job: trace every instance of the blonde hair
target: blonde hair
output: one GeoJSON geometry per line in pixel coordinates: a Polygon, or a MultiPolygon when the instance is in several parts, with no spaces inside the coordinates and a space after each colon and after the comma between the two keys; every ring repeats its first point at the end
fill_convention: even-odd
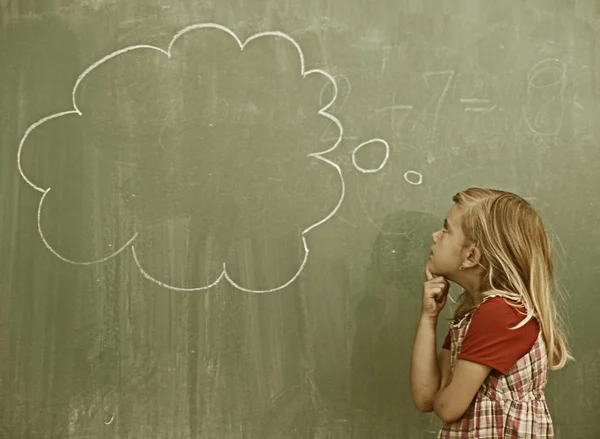
{"type": "MultiPolygon", "coordinates": [[[[551,370],[561,369],[569,359],[573,359],[568,350],[561,320],[553,297],[554,279],[554,268],[552,251],[547,231],[539,214],[526,200],[510,192],[480,188],[470,188],[456,194],[452,199],[462,212],[462,229],[466,239],[466,245],[474,243],[482,254],[480,263],[484,270],[483,292],[481,297],[500,293],[521,303],[527,311],[526,316],[514,329],[522,327],[533,317],[537,319],[545,341],[551,370]]],[[[461,318],[477,306],[468,292],[463,293],[455,314],[455,318],[461,318]]]]}

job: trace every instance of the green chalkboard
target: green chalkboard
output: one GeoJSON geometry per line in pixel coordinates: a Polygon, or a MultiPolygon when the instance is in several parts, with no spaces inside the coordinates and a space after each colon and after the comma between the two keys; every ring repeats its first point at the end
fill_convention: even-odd
{"type": "MultiPolygon", "coordinates": [[[[228,1],[0,0],[0,427],[1,438],[145,438],[343,439],[434,438],[440,423],[434,414],[421,414],[411,405],[408,364],[420,306],[423,266],[435,231],[451,206],[453,193],[474,185],[518,192],[540,210],[551,232],[556,256],[557,288],[568,292],[559,303],[568,324],[570,346],[577,361],[551,374],[546,394],[559,439],[600,437],[600,354],[597,282],[599,268],[600,106],[600,11],[595,0],[495,2],[465,0],[443,4],[421,1],[228,1]]],[[[439,345],[446,331],[442,321],[438,333],[439,345]]]]}

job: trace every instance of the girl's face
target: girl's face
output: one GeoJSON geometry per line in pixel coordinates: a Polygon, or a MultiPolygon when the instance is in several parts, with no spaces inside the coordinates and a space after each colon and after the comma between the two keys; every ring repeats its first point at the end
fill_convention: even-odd
{"type": "Polygon", "coordinates": [[[464,260],[463,254],[465,239],[461,226],[461,222],[462,212],[458,206],[454,205],[449,212],[444,222],[443,228],[437,231],[432,234],[433,243],[428,261],[430,271],[435,275],[447,278],[456,282],[457,275],[459,272],[459,268],[464,260]]]}

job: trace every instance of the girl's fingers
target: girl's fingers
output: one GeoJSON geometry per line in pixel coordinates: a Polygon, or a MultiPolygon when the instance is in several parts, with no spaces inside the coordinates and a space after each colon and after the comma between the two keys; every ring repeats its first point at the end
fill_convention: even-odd
{"type": "Polygon", "coordinates": [[[430,270],[429,267],[429,261],[427,261],[425,265],[425,276],[427,281],[434,279],[433,275],[430,270]]]}

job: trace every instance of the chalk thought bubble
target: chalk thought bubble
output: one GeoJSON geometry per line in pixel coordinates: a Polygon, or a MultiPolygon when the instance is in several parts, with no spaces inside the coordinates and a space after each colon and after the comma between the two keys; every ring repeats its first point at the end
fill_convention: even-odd
{"type": "MultiPolygon", "coordinates": [[[[224,280],[240,290],[253,293],[264,293],[283,289],[296,280],[308,262],[309,250],[306,235],[332,218],[340,207],[345,197],[346,187],[340,166],[324,156],[337,148],[343,138],[344,130],[339,119],[329,113],[338,95],[337,81],[328,72],[318,69],[307,70],[302,49],[296,41],[282,32],[265,32],[256,34],[243,41],[231,30],[218,24],[204,23],[187,27],[176,33],[166,49],[150,45],[135,45],[113,52],[93,64],[78,77],[72,91],[72,109],[45,117],[31,125],[24,134],[19,145],[17,164],[23,180],[41,194],[37,215],[38,232],[46,248],[56,256],[67,263],[85,265],[101,263],[129,250],[138,268],[145,278],[163,287],[180,291],[196,291],[209,289],[224,280]],[[262,117],[273,118],[273,111],[289,111],[292,118],[305,117],[302,109],[293,105],[293,92],[300,96],[307,92],[300,87],[294,90],[276,90],[255,84],[260,73],[247,76],[247,84],[219,84],[220,72],[273,66],[258,62],[255,42],[264,40],[277,41],[293,48],[297,60],[280,65],[281,75],[291,75],[290,66],[298,70],[303,83],[308,76],[321,76],[333,86],[333,98],[313,116],[322,119],[336,127],[338,134],[336,140],[325,150],[303,155],[330,167],[339,180],[339,193],[335,201],[320,218],[302,229],[299,237],[304,255],[299,266],[288,280],[272,288],[262,289],[251,289],[232,278],[227,268],[227,261],[223,259],[220,274],[205,284],[189,288],[168,284],[152,275],[143,267],[138,248],[139,230],[135,231],[106,256],[86,261],[79,261],[66,257],[51,244],[44,233],[42,214],[47,203],[52,203],[51,186],[37,183],[30,170],[25,172],[23,158],[31,138],[52,124],[63,124],[68,127],[75,123],[85,126],[90,139],[95,132],[108,137],[113,127],[118,133],[113,137],[126,148],[128,136],[150,142],[157,142],[165,154],[183,147],[182,157],[206,154],[205,161],[220,161],[219,155],[209,155],[201,146],[207,143],[220,148],[219,139],[210,138],[211,128],[218,132],[231,132],[246,131],[252,134],[255,142],[242,148],[261,148],[261,138],[266,145],[286,141],[277,138],[277,126],[269,138],[262,138],[263,134],[254,131],[266,130],[264,126],[254,122],[262,113],[254,103],[268,100],[290,100],[291,105],[280,104],[262,117]],[[195,37],[199,46],[208,54],[216,51],[210,45],[216,32],[222,48],[231,43],[236,46],[234,52],[247,54],[241,66],[235,58],[221,57],[218,64],[215,59],[179,60],[178,70],[170,67],[176,59],[186,53],[182,48],[184,39],[195,37]],[[186,110],[176,109],[195,99],[204,99],[208,104],[201,114],[182,116],[186,110]],[[173,93],[169,107],[158,117],[157,103],[148,96],[173,93]],[[120,130],[115,116],[136,112],[130,120],[147,120],[147,125],[123,124],[120,130]],[[110,87],[95,89],[96,83],[118,82],[114,97],[110,87]],[[229,100],[209,96],[209,90],[220,88],[220,93],[230,94],[229,100]],[[105,71],[107,65],[123,66],[115,78],[105,71]],[[131,108],[131,99],[125,98],[131,90],[136,90],[135,108],[131,108]],[[196,90],[181,90],[184,84],[197,84],[196,90]],[[196,72],[192,66],[203,64],[202,73],[196,72]],[[128,71],[137,69],[143,73],[128,76],[128,71]],[[199,146],[194,150],[188,145],[196,142],[199,146]],[[146,128],[154,125],[158,127],[156,132],[146,128]],[[240,93],[248,99],[240,100],[240,93]]],[[[237,179],[236,169],[242,169],[251,155],[248,153],[229,166],[233,169],[226,179],[215,182],[212,173],[205,173],[194,182],[205,190],[211,190],[212,185],[230,185],[229,189],[220,189],[220,194],[236,192],[230,182],[237,179]]],[[[233,201],[231,205],[240,206],[247,198],[226,197],[221,195],[216,202],[233,201]]],[[[375,139],[362,145],[379,142],[386,146],[386,157],[379,167],[367,172],[375,172],[383,167],[389,155],[389,147],[383,139],[375,139]]],[[[160,191],[160,178],[159,182],[155,193],[160,191]]],[[[173,166],[177,171],[182,166],[173,166]]]]}

